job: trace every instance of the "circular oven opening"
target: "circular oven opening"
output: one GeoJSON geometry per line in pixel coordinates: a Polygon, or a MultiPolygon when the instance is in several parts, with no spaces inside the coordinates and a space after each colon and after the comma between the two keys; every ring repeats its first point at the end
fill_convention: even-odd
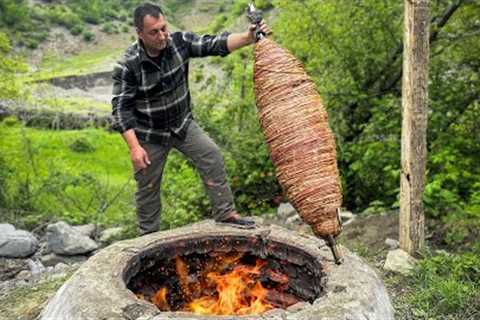
{"type": "Polygon", "coordinates": [[[161,312],[188,312],[204,315],[257,315],[276,308],[285,309],[299,302],[307,302],[311,303],[325,292],[325,274],[322,269],[321,261],[299,248],[260,236],[203,236],[201,237],[165,242],[139,254],[131,260],[124,274],[126,285],[138,298],[153,303],[161,312]]]}

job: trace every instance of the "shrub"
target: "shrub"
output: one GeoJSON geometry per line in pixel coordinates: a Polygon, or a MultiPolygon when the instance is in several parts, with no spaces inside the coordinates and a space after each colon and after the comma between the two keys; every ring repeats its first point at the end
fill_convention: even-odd
{"type": "Polygon", "coordinates": [[[77,25],[76,25],[71,28],[70,31],[73,35],[79,35],[83,33],[84,32],[84,28],[83,25],[79,25],[81,24],[77,25]]]}
{"type": "Polygon", "coordinates": [[[9,127],[18,126],[20,123],[17,117],[15,116],[8,116],[1,122],[3,126],[9,127]]]}
{"type": "Polygon", "coordinates": [[[116,30],[116,28],[114,24],[110,22],[108,22],[104,24],[101,29],[102,31],[108,34],[111,34],[115,32],[116,30]]]}
{"type": "Polygon", "coordinates": [[[218,15],[214,20],[211,28],[213,33],[217,33],[223,29],[225,28],[225,23],[227,20],[227,16],[224,14],[220,14],[222,15],[218,15]]]}
{"type": "Polygon", "coordinates": [[[76,139],[69,145],[69,149],[75,152],[84,153],[94,152],[96,149],[86,138],[82,137],[76,139]]]}
{"type": "Polygon", "coordinates": [[[94,40],[95,38],[95,34],[92,32],[88,30],[85,30],[82,34],[84,40],[88,42],[90,42],[94,40]]]}

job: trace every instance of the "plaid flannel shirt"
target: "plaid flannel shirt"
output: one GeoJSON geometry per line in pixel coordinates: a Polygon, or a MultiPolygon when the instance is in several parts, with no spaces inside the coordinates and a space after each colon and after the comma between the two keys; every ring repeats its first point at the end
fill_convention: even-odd
{"type": "Polygon", "coordinates": [[[188,125],[193,119],[191,108],[191,100],[188,83],[188,63],[190,58],[216,55],[225,56],[229,53],[227,45],[228,32],[215,36],[206,35],[200,36],[190,32],[177,32],[170,34],[167,47],[163,51],[158,64],[148,57],[140,40],[131,45],[126,51],[123,57],[116,65],[113,72],[113,94],[112,103],[113,129],[122,133],[133,128],[139,140],[163,144],[167,142],[173,133],[181,139],[185,138],[188,125]]]}

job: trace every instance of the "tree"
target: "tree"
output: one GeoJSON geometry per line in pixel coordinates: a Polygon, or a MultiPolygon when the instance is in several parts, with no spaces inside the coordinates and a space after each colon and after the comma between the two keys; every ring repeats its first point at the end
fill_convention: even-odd
{"type": "Polygon", "coordinates": [[[425,183],[426,146],[428,91],[429,32],[430,10],[429,0],[405,0],[404,27],[404,42],[402,96],[403,117],[402,126],[402,147],[400,185],[400,248],[412,255],[424,246],[424,226],[423,195],[425,183]]]}

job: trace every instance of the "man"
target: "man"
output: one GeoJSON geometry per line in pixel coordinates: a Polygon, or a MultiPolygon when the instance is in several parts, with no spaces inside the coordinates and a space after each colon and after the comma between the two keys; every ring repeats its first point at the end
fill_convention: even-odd
{"type": "MultiPolygon", "coordinates": [[[[188,62],[190,58],[218,55],[224,56],[237,49],[255,42],[255,26],[251,25],[248,31],[241,33],[225,33],[215,36],[206,35],[200,36],[190,32],[169,32],[167,22],[160,7],[148,2],[137,7],[134,12],[134,22],[139,39],[125,51],[124,56],[114,69],[113,76],[113,128],[121,133],[129,148],[137,183],[136,200],[140,234],[146,234],[159,230],[161,208],[160,193],[163,170],[169,151],[175,148],[191,159],[199,171],[212,206],[214,219],[218,222],[223,222],[246,227],[253,227],[253,221],[241,217],[235,210],[233,196],[227,181],[223,158],[218,147],[198,125],[194,120],[191,111],[188,83],[188,62]]],[[[259,29],[266,34],[270,33],[269,29],[262,21],[259,29]]]]}

